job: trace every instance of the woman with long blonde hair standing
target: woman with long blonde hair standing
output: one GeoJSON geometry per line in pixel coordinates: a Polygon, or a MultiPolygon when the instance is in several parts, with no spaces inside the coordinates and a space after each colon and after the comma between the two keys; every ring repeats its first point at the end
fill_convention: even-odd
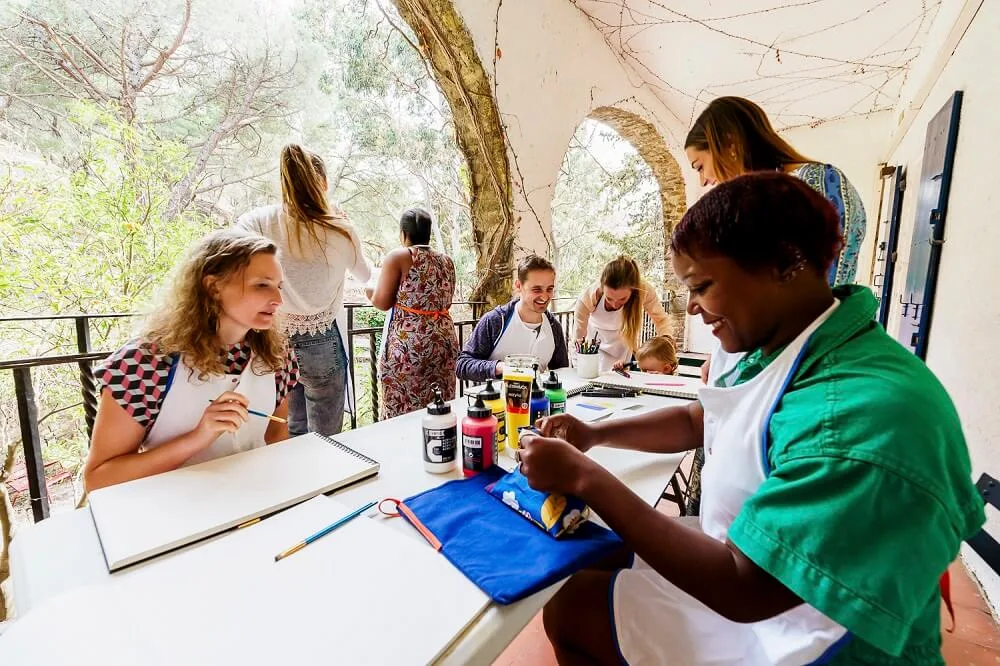
{"type": "Polygon", "coordinates": [[[140,335],[109,356],[94,371],[101,393],[83,480],[88,491],[152,475],[282,440],[289,436],[285,424],[250,412],[286,417],[288,392],[297,384],[298,367],[283,335],[272,326],[281,303],[282,273],[275,244],[264,237],[238,230],[221,230],[207,236],[195,246],[177,272],[163,304],[151,312],[140,335]]]}
{"type": "Polygon", "coordinates": [[[599,281],[587,286],[578,298],[575,311],[575,340],[598,338],[600,345],[600,372],[606,372],[619,362],[628,363],[640,346],[644,311],[651,316],[657,335],[670,335],[669,320],[653,286],[642,278],[637,262],[630,257],[622,255],[611,261],[604,267],[599,281]]]}
{"type": "Polygon", "coordinates": [[[345,272],[349,270],[360,282],[367,282],[371,275],[357,235],[345,215],[328,203],[326,167],[321,157],[293,143],[282,148],[280,159],[282,204],[258,208],[240,217],[236,225],[273,239],[281,250],[285,281],[281,323],[300,362],[300,382],[289,398],[289,430],[293,436],[312,431],[325,435],[337,434],[342,430],[344,409],[349,392],[346,346],[343,336],[347,327],[343,300],[345,272]]]}

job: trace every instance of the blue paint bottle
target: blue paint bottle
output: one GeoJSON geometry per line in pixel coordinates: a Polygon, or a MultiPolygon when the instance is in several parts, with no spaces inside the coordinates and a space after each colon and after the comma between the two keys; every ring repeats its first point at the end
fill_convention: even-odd
{"type": "MultiPolygon", "coordinates": [[[[529,425],[534,426],[538,420],[549,415],[550,405],[549,399],[546,394],[545,390],[539,387],[536,373],[532,382],[532,387],[529,408],[529,425]]],[[[537,365],[535,368],[537,374],[537,365]]]]}

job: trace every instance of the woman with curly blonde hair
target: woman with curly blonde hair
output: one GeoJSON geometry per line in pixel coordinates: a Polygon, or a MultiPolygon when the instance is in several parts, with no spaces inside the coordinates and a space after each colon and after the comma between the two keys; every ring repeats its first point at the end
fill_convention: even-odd
{"type": "Polygon", "coordinates": [[[287,394],[297,383],[298,365],[282,334],[272,327],[280,304],[283,276],[273,241],[241,230],[223,230],[208,235],[196,245],[178,271],[164,303],[148,316],[140,336],[109,356],[94,372],[101,391],[84,480],[89,491],[284,440],[289,436],[285,423],[254,415],[251,411],[287,417],[287,394]]]}

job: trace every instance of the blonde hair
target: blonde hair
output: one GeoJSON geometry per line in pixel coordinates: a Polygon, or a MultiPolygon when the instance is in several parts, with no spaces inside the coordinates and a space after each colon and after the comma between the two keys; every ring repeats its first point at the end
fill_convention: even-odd
{"type": "Polygon", "coordinates": [[[684,147],[707,151],[711,154],[714,171],[720,183],[750,172],[782,169],[789,165],[804,163],[812,161],[797,151],[774,130],[765,112],[752,101],[739,97],[727,96],[714,99],[699,115],[686,138],[684,147]]]}
{"type": "Polygon", "coordinates": [[[665,335],[654,337],[648,340],[641,346],[636,354],[636,360],[640,361],[646,358],[652,358],[666,365],[670,365],[676,367],[678,363],[676,344],[672,337],[665,335]]]}
{"type": "Polygon", "coordinates": [[[346,225],[346,217],[342,212],[334,210],[327,201],[325,190],[326,180],[325,164],[319,155],[307,151],[297,144],[288,144],[282,148],[280,159],[280,174],[283,206],[286,214],[287,234],[292,255],[299,259],[313,256],[313,252],[324,248],[325,244],[320,231],[332,231],[351,241],[351,235],[346,225]],[[303,232],[308,240],[307,244],[303,244],[303,232]]]}
{"type": "Polygon", "coordinates": [[[632,292],[623,309],[623,318],[622,337],[633,353],[638,349],[643,317],[642,294],[642,280],[637,262],[628,256],[622,255],[607,264],[604,268],[600,280],[602,287],[616,289],[629,288],[632,292]]]}
{"type": "MultiPolygon", "coordinates": [[[[243,276],[253,256],[261,253],[277,255],[277,247],[272,241],[256,234],[236,229],[225,229],[207,235],[191,249],[186,259],[177,270],[163,304],[149,315],[143,325],[142,338],[156,345],[161,354],[182,354],[186,363],[199,373],[199,379],[225,374],[226,369],[221,354],[224,344],[217,335],[222,308],[214,289],[206,283],[206,277],[215,277],[219,283],[243,276]]],[[[276,371],[284,366],[287,349],[286,337],[274,327],[264,330],[250,330],[243,340],[251,347],[254,373],[260,375],[276,371]]]]}

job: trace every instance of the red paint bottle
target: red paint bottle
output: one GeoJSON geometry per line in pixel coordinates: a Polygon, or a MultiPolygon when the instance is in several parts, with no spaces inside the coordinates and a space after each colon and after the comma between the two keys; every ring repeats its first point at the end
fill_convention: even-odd
{"type": "Polygon", "coordinates": [[[476,401],[467,411],[467,416],[462,420],[461,429],[462,433],[463,467],[464,476],[471,477],[489,468],[497,463],[497,445],[496,436],[498,420],[484,403],[481,397],[477,397],[476,401]]]}

